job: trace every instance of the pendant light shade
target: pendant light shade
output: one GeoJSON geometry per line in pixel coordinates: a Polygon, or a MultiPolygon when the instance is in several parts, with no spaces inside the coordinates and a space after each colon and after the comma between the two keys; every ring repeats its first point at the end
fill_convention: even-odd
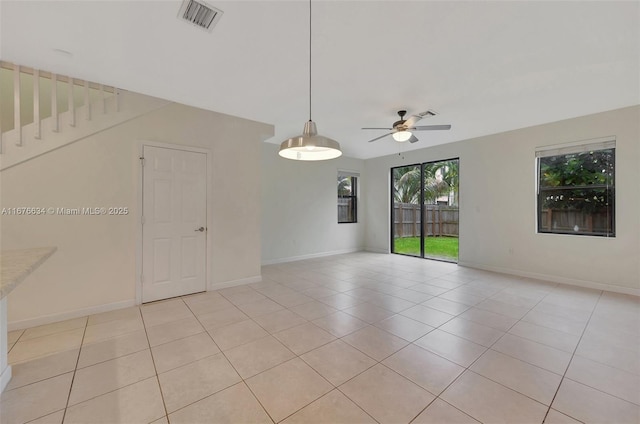
{"type": "Polygon", "coordinates": [[[311,118],[311,83],[312,79],[311,66],[311,4],[311,0],[309,2],[309,119],[304,126],[303,134],[298,136],[292,137],[282,142],[280,146],[279,155],[284,158],[296,160],[309,161],[315,161],[333,159],[342,155],[339,143],[336,141],[318,134],[316,125],[311,118]]]}
{"type": "Polygon", "coordinates": [[[310,120],[305,123],[303,134],[295,137],[290,138],[281,143],[279,154],[282,157],[295,160],[310,161],[334,159],[342,155],[339,143],[332,139],[317,134],[316,123],[310,120]]]}

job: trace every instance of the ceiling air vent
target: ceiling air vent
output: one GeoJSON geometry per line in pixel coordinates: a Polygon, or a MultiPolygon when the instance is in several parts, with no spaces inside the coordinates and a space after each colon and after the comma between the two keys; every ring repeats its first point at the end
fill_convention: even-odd
{"type": "Polygon", "coordinates": [[[184,0],[181,6],[178,14],[178,18],[198,27],[206,31],[211,32],[221,17],[223,13],[222,11],[207,4],[201,1],[188,0],[184,0]]]}

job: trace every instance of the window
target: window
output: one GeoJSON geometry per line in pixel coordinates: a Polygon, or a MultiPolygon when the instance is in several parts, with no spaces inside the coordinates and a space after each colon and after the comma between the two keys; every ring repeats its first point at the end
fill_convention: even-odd
{"type": "Polygon", "coordinates": [[[357,223],[357,202],[358,182],[359,174],[340,171],[338,174],[337,184],[338,190],[338,223],[357,223]]]}
{"type": "Polygon", "coordinates": [[[572,234],[611,237],[615,237],[615,141],[604,141],[595,143],[536,151],[538,171],[538,194],[537,209],[539,233],[572,234]]]}

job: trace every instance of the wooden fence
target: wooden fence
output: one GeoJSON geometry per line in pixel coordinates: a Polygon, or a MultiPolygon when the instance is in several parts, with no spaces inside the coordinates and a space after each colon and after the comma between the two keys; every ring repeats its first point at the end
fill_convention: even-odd
{"type": "Polygon", "coordinates": [[[601,234],[611,230],[613,226],[613,215],[612,211],[584,212],[580,210],[566,209],[543,209],[541,214],[540,231],[551,231],[573,233],[578,232],[582,234],[601,234]],[[578,227],[577,231],[574,226],[578,227]]]}
{"type": "Polygon", "coordinates": [[[397,237],[413,237],[420,236],[420,229],[421,223],[424,223],[424,232],[425,236],[452,236],[457,237],[459,234],[459,208],[456,206],[434,205],[425,205],[423,211],[422,218],[420,212],[420,204],[394,203],[394,235],[397,237]]]}
{"type": "Polygon", "coordinates": [[[338,222],[354,222],[352,203],[356,199],[348,198],[338,198],[338,222]]]}

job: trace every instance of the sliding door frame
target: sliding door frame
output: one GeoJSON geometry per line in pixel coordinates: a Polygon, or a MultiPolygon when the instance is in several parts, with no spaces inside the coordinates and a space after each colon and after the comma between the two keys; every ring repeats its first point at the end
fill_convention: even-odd
{"type": "MultiPolygon", "coordinates": [[[[390,172],[390,252],[394,254],[450,263],[458,263],[459,259],[459,253],[455,262],[449,261],[444,259],[425,257],[425,227],[423,221],[424,211],[425,167],[428,164],[458,160],[458,179],[457,183],[458,189],[458,220],[459,218],[459,212],[460,162],[460,157],[454,157],[452,158],[428,161],[420,163],[410,164],[391,167],[390,172]],[[420,167],[420,245],[420,256],[403,253],[397,253],[394,251],[395,229],[395,197],[394,170],[400,168],[407,168],[410,167],[420,167]]],[[[458,229],[458,241],[460,235],[458,229]]]]}

